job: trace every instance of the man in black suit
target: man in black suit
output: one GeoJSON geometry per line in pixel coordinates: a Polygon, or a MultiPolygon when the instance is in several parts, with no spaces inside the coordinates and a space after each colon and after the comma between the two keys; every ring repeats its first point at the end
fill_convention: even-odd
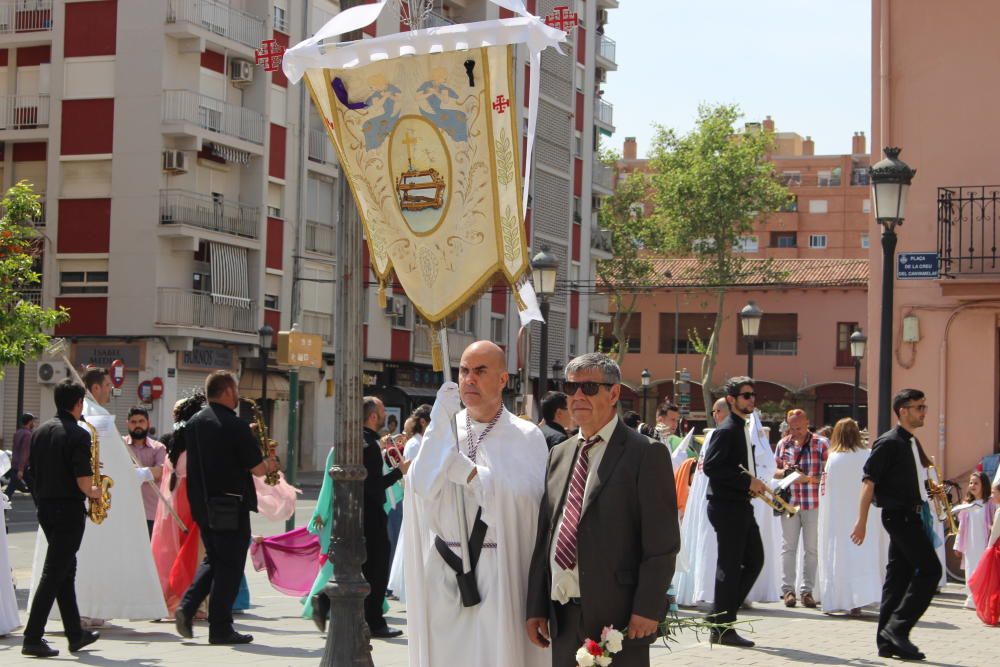
{"type": "Polygon", "coordinates": [[[175,622],[178,633],[185,638],[193,638],[192,620],[199,606],[209,594],[209,643],[214,644],[243,644],[252,642],[252,635],[237,633],[233,625],[232,606],[237,596],[250,540],[250,511],[257,512],[257,496],[251,475],[262,476],[278,470],[279,464],[274,457],[263,458],[259,441],[246,422],[238,417],[239,396],[237,379],[229,371],[215,371],[207,376],[204,386],[208,404],[186,423],[185,438],[187,449],[188,498],[193,516],[198,525],[205,548],[205,557],[175,613],[175,622]],[[217,514],[210,516],[209,504],[220,498],[238,498],[237,522],[234,527],[221,525],[217,514]]]}
{"type": "Polygon", "coordinates": [[[599,640],[602,628],[610,625],[627,634],[621,651],[613,656],[615,667],[648,667],[650,647],[668,610],[667,590],[672,578],[680,541],[672,467],[668,450],[624,425],[616,415],[621,376],[618,364],[604,354],[588,353],[567,363],[565,389],[574,421],[580,426],[580,434],[550,449],[545,489],[541,503],[536,541],[530,567],[526,613],[528,638],[538,646],[552,645],[552,667],[572,667],[577,664],[575,654],[586,638],[599,640]]]}
{"type": "Polygon", "coordinates": [[[570,415],[567,395],[560,391],[549,391],[542,399],[540,403],[543,420],[539,425],[549,449],[569,438],[568,430],[572,427],[572,419],[570,415]]]}
{"type": "MultiPolygon", "coordinates": [[[[717,427],[703,465],[703,470],[709,481],[707,514],[718,538],[718,554],[716,580],[711,620],[718,623],[730,623],[736,621],[738,609],[755,583],[764,563],[763,546],[751,503],[751,495],[761,495],[767,487],[757,478],[752,446],[749,436],[747,419],[753,412],[755,404],[754,382],[750,377],[733,377],[726,383],[726,400],[731,414],[717,427]]],[[[734,630],[710,633],[710,642],[739,647],[752,647],[755,643],[742,637],[734,630]]]]}
{"type": "Polygon", "coordinates": [[[890,543],[876,639],[879,656],[922,660],[925,656],[909,639],[910,632],[929,606],[941,576],[941,565],[922,517],[928,497],[925,469],[932,464],[912,432],[923,426],[927,410],[924,393],[915,389],[903,389],[893,398],[893,408],[898,420],[898,425],[877,438],[865,465],[858,518],[851,536],[855,544],[862,544],[865,538],[868,512],[872,501],[882,509],[881,520],[890,538],[890,543]]]}

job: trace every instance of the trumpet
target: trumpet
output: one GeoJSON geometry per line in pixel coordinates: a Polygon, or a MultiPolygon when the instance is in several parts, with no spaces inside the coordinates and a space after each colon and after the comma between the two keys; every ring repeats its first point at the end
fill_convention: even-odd
{"type": "Polygon", "coordinates": [[[928,485],[929,493],[934,503],[936,513],[938,520],[947,523],[946,537],[951,536],[957,536],[958,531],[948,491],[941,479],[940,472],[935,463],[928,467],[928,485]]]}
{"type": "MultiPolygon", "coordinates": [[[[790,518],[799,512],[800,508],[792,505],[786,501],[769,487],[765,486],[765,490],[763,494],[752,496],[760,499],[777,513],[786,515],[790,518]]],[[[741,472],[751,477],[755,476],[742,465],[739,466],[741,472]]]]}

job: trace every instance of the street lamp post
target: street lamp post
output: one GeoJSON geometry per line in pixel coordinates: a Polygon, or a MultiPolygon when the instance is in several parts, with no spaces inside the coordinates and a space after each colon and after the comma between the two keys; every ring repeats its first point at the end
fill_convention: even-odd
{"type": "Polygon", "coordinates": [[[648,422],[647,409],[647,398],[651,379],[651,375],[648,369],[644,369],[641,374],[642,398],[642,422],[648,422]]]}
{"type": "Polygon", "coordinates": [[[879,356],[877,433],[888,431],[890,424],[892,385],[893,270],[897,240],[896,227],[901,225],[905,216],[905,207],[909,186],[916,172],[898,158],[901,149],[887,146],[884,150],[886,157],[870,167],[869,171],[872,188],[876,221],[884,229],[881,237],[883,265],[882,276],[881,316],[879,336],[879,356]]]}
{"type": "Polygon", "coordinates": [[[539,253],[534,256],[531,262],[533,287],[540,300],[540,310],[544,320],[541,325],[539,359],[539,394],[543,395],[547,389],[548,360],[547,362],[548,346],[549,297],[555,293],[555,287],[558,263],[557,257],[549,251],[549,246],[542,245],[539,253]]]}
{"type": "Polygon", "coordinates": [[[755,302],[751,300],[740,312],[742,333],[746,340],[748,361],[747,359],[747,376],[753,378],[754,369],[753,364],[754,356],[754,343],[755,339],[758,335],[763,312],[756,306],[755,302]]]}
{"type": "Polygon", "coordinates": [[[259,354],[261,378],[261,391],[260,412],[262,420],[267,424],[266,411],[267,389],[267,360],[269,351],[272,343],[274,331],[272,327],[266,323],[258,330],[259,338],[259,354]]]}
{"type": "Polygon", "coordinates": [[[853,359],[855,371],[852,400],[852,419],[858,422],[859,414],[859,398],[860,376],[861,360],[864,356],[867,341],[867,337],[862,332],[859,327],[851,335],[849,339],[850,343],[850,352],[853,359]]]}
{"type": "Polygon", "coordinates": [[[561,390],[562,386],[561,377],[564,366],[558,359],[552,363],[552,375],[554,382],[554,390],[561,390]]]}

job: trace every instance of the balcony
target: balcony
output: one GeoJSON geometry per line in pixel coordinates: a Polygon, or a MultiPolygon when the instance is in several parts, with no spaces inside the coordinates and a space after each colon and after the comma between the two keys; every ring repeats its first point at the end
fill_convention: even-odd
{"type": "Polygon", "coordinates": [[[157,291],[157,325],[206,328],[247,333],[257,335],[257,302],[248,300],[241,304],[234,303],[233,298],[216,296],[209,293],[177,288],[159,287],[157,291]]]}
{"type": "Polygon", "coordinates": [[[442,15],[432,11],[427,14],[425,18],[423,28],[429,28],[442,27],[456,24],[454,21],[442,15]]]}
{"type": "Polygon", "coordinates": [[[311,161],[323,164],[331,164],[336,163],[335,151],[325,130],[309,129],[308,158],[311,161]]]}
{"type": "Polygon", "coordinates": [[[608,134],[614,132],[613,119],[613,105],[602,98],[596,98],[594,108],[594,122],[603,126],[602,131],[608,134]]]}
{"type": "Polygon", "coordinates": [[[261,114],[252,110],[188,90],[165,90],[163,100],[162,121],[169,124],[186,123],[208,131],[235,138],[259,147],[264,145],[265,119],[261,114]]]}
{"type": "Polygon", "coordinates": [[[251,239],[259,239],[260,219],[260,211],[258,207],[188,191],[172,190],[160,190],[160,225],[189,225],[203,229],[251,239]]]}
{"type": "Polygon", "coordinates": [[[609,196],[614,190],[614,168],[604,163],[596,158],[593,163],[593,183],[595,187],[606,191],[609,196]]]}
{"type": "MultiPolygon", "coordinates": [[[[431,330],[427,325],[417,323],[413,328],[413,353],[414,359],[429,363],[432,356],[431,330]]],[[[476,335],[464,332],[456,333],[454,329],[449,329],[449,351],[452,365],[456,365],[460,362],[463,351],[476,340],[476,335]]]]}
{"type": "Polygon", "coordinates": [[[598,61],[598,65],[606,70],[617,71],[616,56],[616,42],[602,34],[596,36],[596,47],[595,54],[598,61]]]}
{"type": "Polygon", "coordinates": [[[336,231],[334,226],[329,224],[310,220],[307,220],[305,230],[305,250],[330,255],[335,255],[335,235],[336,231]]]}
{"type": "MultiPolygon", "coordinates": [[[[217,0],[169,0],[166,19],[168,25],[176,26],[177,30],[171,30],[176,34],[185,35],[191,26],[225,38],[253,49],[258,48],[266,36],[266,22],[263,18],[234,9],[217,0]]],[[[201,36],[197,32],[190,35],[196,37],[201,36]]]]}
{"type": "Polygon", "coordinates": [[[0,130],[29,130],[39,128],[47,128],[49,124],[49,95],[8,95],[0,96],[0,130]]]}
{"type": "Polygon", "coordinates": [[[52,20],[52,0],[15,0],[13,1],[0,2],[0,35],[6,36],[45,32],[51,33],[53,27],[52,20]]]}
{"type": "Polygon", "coordinates": [[[969,277],[985,277],[996,278],[1000,272],[1000,254],[998,250],[997,219],[1000,206],[1000,186],[960,186],[938,188],[938,250],[940,261],[939,276],[948,278],[969,277]]]}
{"type": "Polygon", "coordinates": [[[30,288],[24,289],[21,290],[21,300],[22,300],[28,303],[40,306],[42,305],[42,288],[36,285],[30,288]]]}
{"type": "Polygon", "coordinates": [[[299,322],[303,332],[306,333],[320,335],[323,341],[324,345],[333,345],[333,316],[329,313],[323,313],[307,310],[303,310],[300,315],[299,322]]]}
{"type": "Polygon", "coordinates": [[[611,230],[599,228],[599,224],[594,224],[591,228],[590,243],[591,249],[600,252],[608,253],[609,258],[613,252],[613,236],[611,230]]]}

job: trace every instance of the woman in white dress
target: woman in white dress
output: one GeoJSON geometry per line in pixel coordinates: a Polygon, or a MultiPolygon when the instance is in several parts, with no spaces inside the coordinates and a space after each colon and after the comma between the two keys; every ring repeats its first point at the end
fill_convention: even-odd
{"type": "MultiPolygon", "coordinates": [[[[952,550],[962,559],[962,566],[968,579],[976,569],[980,559],[987,546],[992,517],[987,506],[990,498],[990,488],[989,479],[984,472],[973,472],[970,477],[962,509],[958,512],[959,530],[952,550]]],[[[966,586],[967,595],[965,606],[970,609],[974,608],[973,599],[966,586]]]]}
{"type": "MultiPolygon", "coordinates": [[[[860,616],[862,607],[880,601],[884,570],[880,563],[880,539],[869,539],[859,546],[854,544],[850,537],[855,516],[854,508],[860,494],[864,465],[870,453],[863,443],[857,423],[853,419],[845,418],[837,422],[832,433],[828,460],[820,484],[819,539],[819,597],[824,613],[847,611],[852,616],[860,616]]],[[[867,531],[869,535],[876,536],[882,532],[879,509],[869,511],[867,531]]]]}
{"type": "MultiPolygon", "coordinates": [[[[13,573],[8,553],[5,514],[11,507],[8,497],[0,489],[0,636],[5,636],[21,625],[19,617],[13,581],[13,573]]],[[[5,465],[9,470],[9,461],[5,457],[0,460],[0,475],[6,472],[5,465]]]]}

